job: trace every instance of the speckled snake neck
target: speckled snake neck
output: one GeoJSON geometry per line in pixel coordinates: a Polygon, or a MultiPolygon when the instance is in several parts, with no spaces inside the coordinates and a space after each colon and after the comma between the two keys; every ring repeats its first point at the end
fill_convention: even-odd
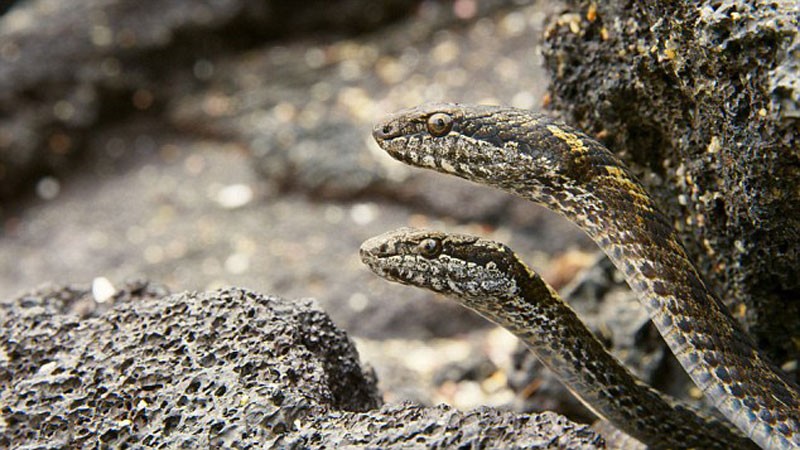
{"type": "Polygon", "coordinates": [[[730,421],[764,449],[800,449],[800,389],[758,352],[753,342],[723,305],[709,290],[689,259],[669,220],[658,210],[650,196],[625,166],[600,143],[580,132],[545,116],[514,108],[449,104],[429,104],[395,113],[375,126],[373,135],[380,146],[395,158],[408,164],[458,176],[476,182],[500,188],[545,206],[562,214],[589,234],[621,271],[682,366],[705,395],[730,421]]]}
{"type": "Polygon", "coordinates": [[[361,260],[377,274],[392,281],[424,288],[450,296],[460,303],[510,331],[524,342],[535,355],[574,393],[599,416],[652,449],[694,448],[701,449],[756,449],[756,445],[725,422],[701,415],[689,407],[666,397],[639,380],[608,352],[576,314],[540,276],[531,271],[506,245],[472,236],[403,228],[372,238],[361,246],[361,260]]]}

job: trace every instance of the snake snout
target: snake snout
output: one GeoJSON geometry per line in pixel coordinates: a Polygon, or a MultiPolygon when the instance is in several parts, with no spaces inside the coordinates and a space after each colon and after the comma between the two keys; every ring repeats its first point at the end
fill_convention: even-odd
{"type": "Polygon", "coordinates": [[[386,252],[386,244],[378,237],[368,239],[362,243],[358,252],[363,263],[370,265],[369,263],[379,257],[386,252]]]}
{"type": "Polygon", "coordinates": [[[397,137],[400,135],[400,127],[396,122],[392,121],[382,121],[375,125],[372,133],[375,140],[379,142],[397,137]]]}
{"type": "Polygon", "coordinates": [[[364,244],[368,244],[366,242],[360,247],[359,251],[359,255],[362,262],[362,263],[366,264],[374,258],[374,254],[373,249],[369,248],[364,244]]]}
{"type": "Polygon", "coordinates": [[[390,124],[377,124],[373,129],[373,136],[376,141],[381,141],[390,138],[394,131],[394,127],[390,124]]]}

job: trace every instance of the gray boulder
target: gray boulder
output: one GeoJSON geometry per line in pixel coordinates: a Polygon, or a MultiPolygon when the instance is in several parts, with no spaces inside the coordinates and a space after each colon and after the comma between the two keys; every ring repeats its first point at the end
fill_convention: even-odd
{"type": "Polygon", "coordinates": [[[430,408],[409,404],[378,406],[382,403],[371,371],[362,369],[353,344],[311,300],[289,301],[234,287],[213,292],[167,295],[164,289],[143,282],[125,285],[108,303],[95,304],[90,291],[77,288],[46,288],[0,305],[0,446],[7,448],[121,447],[146,448],[452,448],[604,448],[603,440],[586,426],[577,425],[556,414],[521,415],[484,408],[464,413],[445,406],[430,408]]]}

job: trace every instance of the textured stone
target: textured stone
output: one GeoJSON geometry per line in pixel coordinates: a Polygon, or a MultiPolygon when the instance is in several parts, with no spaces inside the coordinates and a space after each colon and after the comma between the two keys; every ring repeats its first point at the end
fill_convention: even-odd
{"type": "Polygon", "coordinates": [[[108,302],[80,317],[75,311],[87,311],[83,304],[92,300],[90,291],[78,288],[46,288],[0,305],[0,448],[51,448],[101,446],[147,448],[454,448],[605,448],[602,439],[585,425],[577,425],[556,414],[522,415],[485,408],[463,413],[446,406],[427,408],[412,404],[388,405],[376,410],[381,403],[372,372],[361,370],[357,352],[347,337],[311,300],[288,301],[233,287],[215,292],[166,295],[164,289],[141,282],[126,285],[108,302]]]}
{"type": "Polygon", "coordinates": [[[360,412],[379,406],[380,400],[371,373],[362,371],[353,345],[311,301],[290,302],[240,289],[228,289],[206,294],[187,293],[161,297],[162,292],[145,284],[116,295],[116,305],[98,316],[82,319],[68,311],[70,305],[91,294],[78,289],[49,290],[24,296],[0,308],[3,359],[0,368],[0,413],[3,418],[0,445],[7,448],[25,445],[82,446],[97,442],[115,446],[134,443],[166,447],[257,444],[294,428],[294,420],[330,408],[360,412]]]}
{"type": "Polygon", "coordinates": [[[800,178],[800,77],[797,70],[800,47],[800,7],[796,1],[634,2],[612,0],[604,2],[572,1],[569,11],[556,18],[547,33],[544,54],[552,79],[552,106],[581,128],[599,137],[636,170],[679,229],[685,244],[721,298],[779,364],[796,362],[800,353],[800,277],[800,209],[796,208],[800,178]]]}
{"type": "Polygon", "coordinates": [[[429,408],[406,403],[399,405],[386,405],[377,411],[366,413],[335,413],[301,426],[298,431],[276,442],[282,446],[293,448],[363,448],[470,449],[498,448],[509,449],[590,449],[605,448],[605,442],[587,425],[577,425],[554,413],[547,413],[531,415],[502,412],[489,408],[479,408],[466,412],[460,412],[446,405],[429,408]]]}

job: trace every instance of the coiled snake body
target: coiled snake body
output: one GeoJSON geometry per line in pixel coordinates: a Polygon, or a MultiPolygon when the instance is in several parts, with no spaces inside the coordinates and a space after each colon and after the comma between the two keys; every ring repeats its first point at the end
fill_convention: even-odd
{"type": "Polygon", "coordinates": [[[380,146],[396,159],[412,165],[431,169],[503,189],[559,212],[584,230],[598,244],[621,271],[680,363],[708,399],[739,429],[765,450],[800,448],[800,389],[759,353],[754,343],[723,305],[709,290],[689,259],[669,220],[658,210],[651,198],[627,168],[601,144],[578,131],[545,116],[514,108],[449,104],[431,104],[398,112],[375,126],[372,134],[380,146]]]}

